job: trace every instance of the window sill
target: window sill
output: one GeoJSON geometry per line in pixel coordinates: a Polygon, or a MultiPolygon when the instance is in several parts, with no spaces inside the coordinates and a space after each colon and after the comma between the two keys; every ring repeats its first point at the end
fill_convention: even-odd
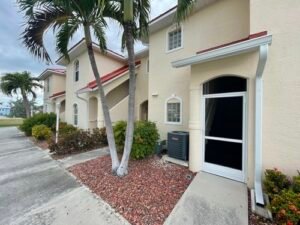
{"type": "Polygon", "coordinates": [[[170,50],[166,50],[166,54],[172,53],[180,50],[183,49],[183,46],[170,50]]]}
{"type": "Polygon", "coordinates": [[[178,125],[178,126],[182,125],[182,122],[165,122],[165,124],[170,125],[178,125]]]}

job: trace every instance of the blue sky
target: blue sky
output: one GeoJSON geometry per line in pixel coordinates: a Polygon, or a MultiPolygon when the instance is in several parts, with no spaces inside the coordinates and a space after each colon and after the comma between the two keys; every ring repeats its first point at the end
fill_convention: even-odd
{"type": "MultiPolygon", "coordinates": [[[[19,39],[22,31],[22,26],[24,22],[22,15],[19,11],[15,0],[3,0],[0,4],[0,76],[8,72],[22,71],[26,70],[31,72],[34,76],[38,76],[46,67],[53,67],[56,65],[46,65],[44,62],[40,61],[29,54],[22,44],[21,40],[19,39]]],[[[106,30],[106,34],[109,48],[120,53],[120,40],[119,33],[120,35],[119,27],[114,24],[110,24],[109,28],[106,30]]],[[[151,0],[151,18],[155,17],[172,7],[176,4],[177,0],[151,0]]],[[[46,47],[50,54],[53,61],[55,61],[58,57],[53,46],[55,46],[54,37],[52,31],[47,33],[45,39],[46,47]]],[[[80,40],[83,36],[82,32],[78,31],[70,43],[70,46],[80,40]]],[[[12,99],[0,93],[0,102],[8,102],[12,99]]],[[[39,96],[38,100],[41,104],[42,95],[41,91],[38,91],[39,96]]],[[[142,48],[141,44],[137,44],[137,50],[142,48]]]]}

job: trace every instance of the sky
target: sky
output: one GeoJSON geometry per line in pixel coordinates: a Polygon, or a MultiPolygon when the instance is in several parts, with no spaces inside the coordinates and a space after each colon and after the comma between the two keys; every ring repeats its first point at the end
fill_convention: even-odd
{"type": "MultiPolygon", "coordinates": [[[[24,21],[22,13],[19,10],[15,0],[2,0],[0,4],[0,76],[6,73],[11,72],[30,71],[34,76],[38,76],[42,71],[48,67],[57,67],[54,65],[48,65],[32,56],[22,44],[20,36],[24,27],[24,21]]],[[[121,52],[120,42],[120,32],[119,28],[116,24],[110,23],[106,33],[108,48],[117,52],[121,52]]],[[[175,0],[151,0],[151,19],[159,15],[175,5],[177,1],[175,0]]],[[[58,58],[58,54],[55,51],[55,38],[51,30],[46,35],[44,41],[53,62],[58,58]]],[[[70,47],[83,38],[83,32],[79,31],[74,36],[70,43],[70,47]]],[[[8,103],[12,98],[5,96],[0,91],[0,102],[8,103]]],[[[42,104],[42,90],[38,91],[38,103],[42,104]]],[[[136,43],[136,50],[139,50],[143,48],[142,43],[136,43]]]]}

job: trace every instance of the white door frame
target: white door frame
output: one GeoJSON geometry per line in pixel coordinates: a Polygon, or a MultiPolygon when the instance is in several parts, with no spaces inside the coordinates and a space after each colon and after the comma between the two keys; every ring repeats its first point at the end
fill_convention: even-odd
{"type": "Polygon", "coordinates": [[[246,160],[247,154],[246,150],[247,148],[246,143],[247,131],[246,127],[247,125],[246,120],[247,122],[247,115],[246,111],[247,107],[247,103],[246,92],[233,92],[229,93],[213,94],[202,95],[202,112],[203,118],[202,122],[203,126],[202,145],[202,165],[203,171],[221,176],[241,182],[245,182],[246,174],[246,160]],[[213,98],[229,98],[232,97],[243,97],[243,126],[242,133],[243,131],[242,140],[236,139],[225,138],[205,136],[205,129],[206,131],[205,120],[206,115],[205,112],[205,107],[206,99],[213,98]],[[205,139],[225,141],[235,143],[242,143],[242,170],[239,170],[218,165],[210,163],[205,162],[205,139]]]}

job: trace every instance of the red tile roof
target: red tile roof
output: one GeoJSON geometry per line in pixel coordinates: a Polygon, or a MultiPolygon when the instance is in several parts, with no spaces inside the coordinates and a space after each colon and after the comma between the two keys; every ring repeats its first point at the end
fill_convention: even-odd
{"type": "MultiPolygon", "coordinates": [[[[128,65],[126,65],[105,75],[101,77],[101,80],[102,84],[103,84],[119,76],[120,76],[129,70],[129,69],[128,65]]],[[[88,83],[84,88],[80,89],[81,90],[86,88],[93,89],[97,87],[97,85],[96,80],[93,81],[88,83]]],[[[136,64],[136,66],[141,64],[141,61],[137,61],[136,64]]]]}
{"type": "Polygon", "coordinates": [[[61,92],[54,93],[53,95],[48,98],[53,98],[58,96],[66,94],[65,93],[65,91],[61,91],[61,92]]]}
{"type": "Polygon", "coordinates": [[[260,37],[265,36],[267,35],[267,31],[263,31],[258,33],[252,34],[251,33],[248,37],[241,39],[235,41],[220,45],[210,48],[202,50],[197,52],[197,54],[199,54],[211,51],[217,49],[228,46],[242,42],[253,39],[260,37]]]}

